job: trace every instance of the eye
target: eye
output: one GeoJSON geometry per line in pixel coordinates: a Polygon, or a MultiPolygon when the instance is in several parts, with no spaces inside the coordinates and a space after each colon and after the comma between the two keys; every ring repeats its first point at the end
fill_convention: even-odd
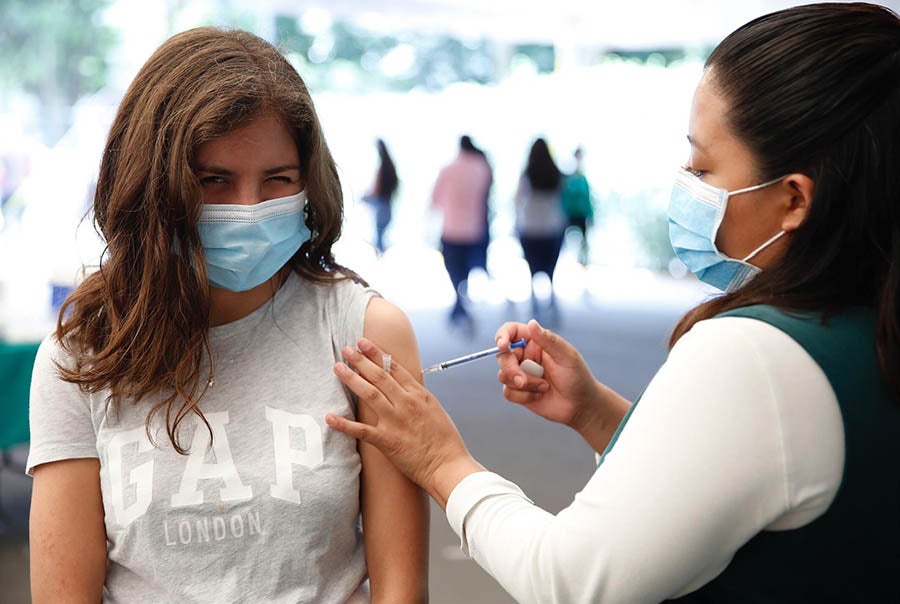
{"type": "Polygon", "coordinates": [[[696,169],[690,166],[683,166],[684,171],[685,170],[697,178],[701,178],[707,171],[696,169]]]}
{"type": "Polygon", "coordinates": [[[288,176],[282,175],[274,176],[269,178],[270,181],[274,181],[276,182],[290,184],[294,182],[294,179],[288,176]]]}
{"type": "Polygon", "coordinates": [[[223,176],[207,176],[199,179],[201,186],[206,185],[217,184],[221,184],[226,182],[223,176]]]}

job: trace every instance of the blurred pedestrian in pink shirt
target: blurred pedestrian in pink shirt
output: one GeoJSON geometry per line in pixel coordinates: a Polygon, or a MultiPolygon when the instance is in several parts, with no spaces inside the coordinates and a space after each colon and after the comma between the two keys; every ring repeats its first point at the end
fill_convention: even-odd
{"type": "Polygon", "coordinates": [[[474,145],[468,135],[460,137],[460,149],[458,154],[439,174],[432,193],[432,207],[442,212],[443,216],[441,241],[444,263],[456,293],[456,300],[449,319],[455,325],[460,325],[471,334],[474,330],[474,323],[465,303],[465,282],[471,269],[485,264],[484,253],[485,243],[488,235],[487,202],[493,178],[491,168],[483,152],[474,145]]]}

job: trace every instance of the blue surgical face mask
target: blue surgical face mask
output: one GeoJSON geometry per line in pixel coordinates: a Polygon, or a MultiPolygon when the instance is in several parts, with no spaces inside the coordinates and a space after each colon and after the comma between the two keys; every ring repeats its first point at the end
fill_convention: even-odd
{"type": "Polygon", "coordinates": [[[312,235],[304,220],[306,196],[302,191],[296,195],[264,201],[254,205],[214,204],[203,204],[197,226],[203,250],[209,282],[214,286],[237,292],[250,290],[274,276],[312,235]]]}
{"type": "Polygon", "coordinates": [[[730,258],[717,249],[715,243],[718,230],[725,215],[728,199],[732,196],[760,189],[780,181],[782,177],[757,185],[730,192],[704,182],[686,170],[681,168],[677,175],[671,196],[668,215],[670,241],[676,255],[694,275],[704,282],[726,292],[734,292],[757,275],[761,269],[747,262],[786,233],[781,231],[741,260],[730,258]]]}

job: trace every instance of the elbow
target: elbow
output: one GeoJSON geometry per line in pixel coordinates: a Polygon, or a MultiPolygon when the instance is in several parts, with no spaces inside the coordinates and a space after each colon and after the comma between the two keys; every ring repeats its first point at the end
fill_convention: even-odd
{"type": "Polygon", "coordinates": [[[528,592],[518,597],[518,601],[536,604],[571,604],[585,602],[621,602],[622,593],[617,594],[612,577],[612,563],[602,544],[573,538],[572,527],[562,527],[556,520],[545,527],[532,543],[528,576],[526,582],[528,592]]]}

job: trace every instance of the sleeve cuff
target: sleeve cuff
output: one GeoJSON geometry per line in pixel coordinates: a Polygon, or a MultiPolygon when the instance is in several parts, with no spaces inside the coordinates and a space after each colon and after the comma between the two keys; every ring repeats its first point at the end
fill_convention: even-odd
{"type": "Polygon", "coordinates": [[[100,459],[95,447],[81,446],[83,447],[71,447],[64,449],[49,451],[31,449],[29,453],[26,464],[26,469],[25,473],[29,476],[33,477],[35,468],[40,465],[57,461],[61,461],[73,459],[100,459]]]}
{"type": "Polygon", "coordinates": [[[469,549],[465,527],[465,523],[471,513],[480,503],[489,498],[497,496],[508,495],[516,496],[534,504],[516,484],[492,472],[483,471],[468,475],[458,484],[449,495],[446,507],[446,513],[450,526],[461,539],[461,549],[468,557],[469,549]]]}

